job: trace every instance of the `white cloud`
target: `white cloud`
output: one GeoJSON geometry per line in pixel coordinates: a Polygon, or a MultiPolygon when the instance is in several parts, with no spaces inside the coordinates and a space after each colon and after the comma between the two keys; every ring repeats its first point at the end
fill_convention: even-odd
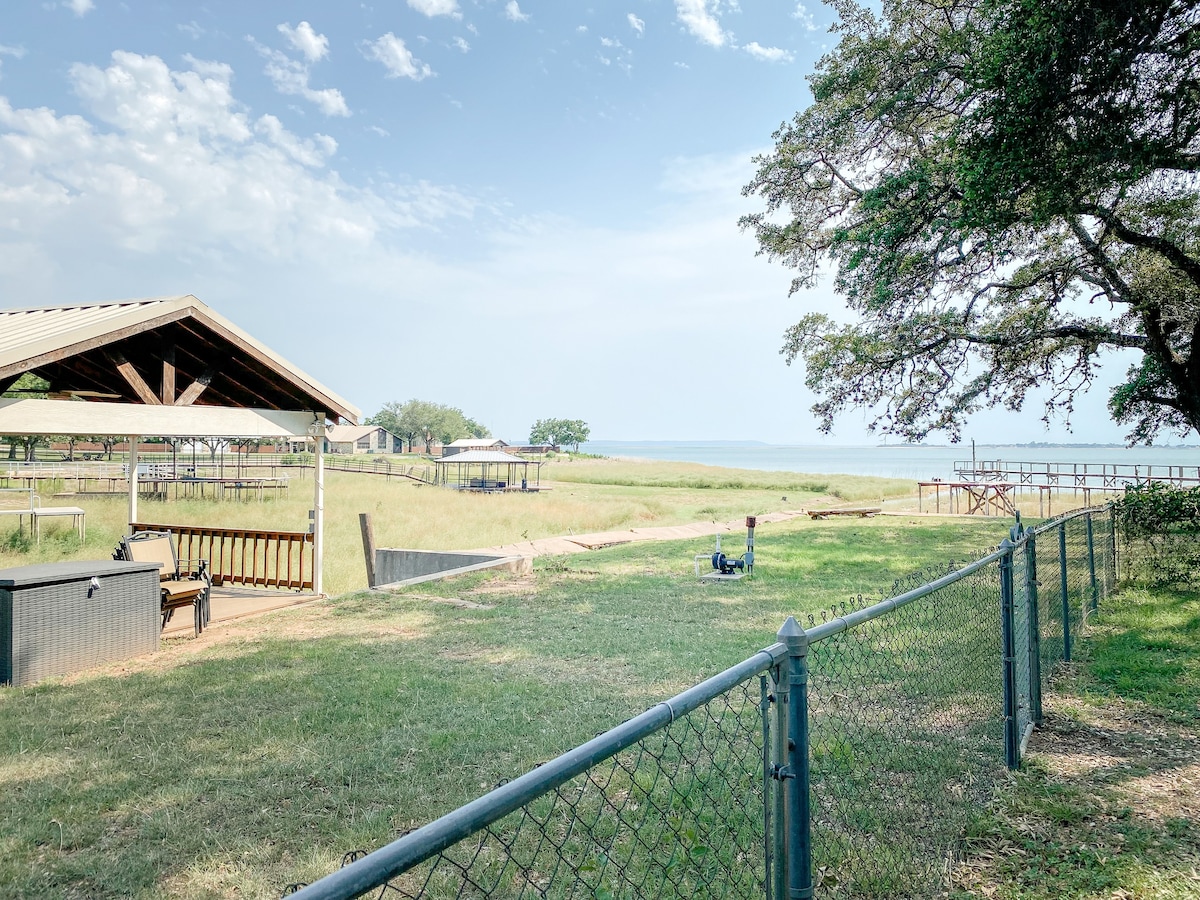
{"type": "Polygon", "coordinates": [[[639,18],[633,13],[627,13],[627,19],[631,27],[640,35],[644,34],[645,26],[645,21],[639,18]]]}
{"type": "Polygon", "coordinates": [[[589,29],[587,25],[581,25],[576,26],[576,32],[582,34],[587,33],[589,29]]]}
{"type": "Polygon", "coordinates": [[[85,15],[89,12],[94,9],[94,4],[93,0],[67,0],[63,5],[70,9],[76,16],[81,17],[85,15]]]}
{"type": "Polygon", "coordinates": [[[429,17],[444,15],[452,16],[457,19],[461,19],[462,15],[458,7],[457,0],[406,0],[409,7],[429,17]]]}
{"type": "Polygon", "coordinates": [[[328,55],[328,40],[324,35],[316,33],[307,21],[301,21],[297,27],[293,29],[287,22],[277,26],[279,32],[285,36],[293,48],[300,51],[307,60],[311,63],[318,61],[328,55]]]}
{"type": "Polygon", "coordinates": [[[368,126],[367,130],[372,132],[381,137],[389,137],[391,132],[379,126],[372,125],[368,126]]]}
{"type": "Polygon", "coordinates": [[[292,59],[285,54],[259,44],[250,38],[251,42],[266,61],[264,72],[279,92],[286,95],[300,96],[316,105],[326,116],[349,116],[350,112],[343,96],[337,88],[315,89],[309,85],[310,73],[308,65],[292,59]]]}
{"type": "Polygon", "coordinates": [[[365,42],[362,53],[365,57],[380,62],[388,71],[389,77],[406,77],[418,82],[434,74],[430,66],[415,59],[402,40],[389,32],[376,40],[365,42]]]}
{"type": "Polygon", "coordinates": [[[461,52],[466,53],[470,51],[470,44],[465,39],[460,36],[456,36],[452,42],[453,46],[460,50],[461,52]]]}
{"type": "Polygon", "coordinates": [[[600,42],[602,46],[612,48],[618,48],[622,47],[621,43],[616,39],[605,37],[601,37],[600,42]]]}
{"type": "Polygon", "coordinates": [[[714,47],[721,47],[731,38],[724,30],[717,15],[720,7],[720,0],[675,0],[677,19],[687,31],[702,42],[714,47]]]}
{"type": "Polygon", "coordinates": [[[793,56],[790,52],[781,48],[773,47],[764,47],[755,42],[750,42],[742,47],[748,53],[758,59],[770,62],[793,62],[793,56]]]}
{"type": "Polygon", "coordinates": [[[328,166],[338,146],[328,135],[301,136],[287,130],[275,115],[251,118],[231,94],[232,68],[208,62],[174,72],[161,59],[117,50],[107,68],[77,64],[68,73],[84,114],[58,116],[51,108],[19,109],[0,96],[0,223],[0,242],[10,243],[14,233],[45,246],[61,246],[65,264],[71,248],[102,257],[112,252],[201,256],[212,253],[288,258],[330,253],[330,243],[348,248],[368,246],[384,233],[471,214],[475,204],[456,191],[422,183],[365,190],[349,186],[328,166]]]}
{"type": "Polygon", "coordinates": [[[189,22],[184,24],[177,24],[176,27],[179,32],[186,34],[194,40],[198,40],[208,32],[193,19],[189,22]]]}
{"type": "Polygon", "coordinates": [[[530,20],[530,16],[521,12],[517,0],[510,0],[506,3],[505,10],[505,15],[508,20],[515,22],[522,22],[530,20]]]}
{"type": "Polygon", "coordinates": [[[23,58],[26,52],[24,48],[19,46],[11,46],[0,44],[0,67],[2,69],[3,57],[7,56],[15,59],[19,59],[23,58]]]}
{"type": "Polygon", "coordinates": [[[800,21],[807,31],[817,31],[818,27],[815,22],[812,14],[803,2],[798,2],[794,11],[791,16],[800,21]]]}

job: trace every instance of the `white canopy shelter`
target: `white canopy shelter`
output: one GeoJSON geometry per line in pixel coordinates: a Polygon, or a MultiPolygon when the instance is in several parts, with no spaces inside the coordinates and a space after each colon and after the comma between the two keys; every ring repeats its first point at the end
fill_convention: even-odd
{"type": "MultiPolygon", "coordinates": [[[[0,398],[0,435],[121,435],[130,437],[129,525],[137,520],[137,480],[136,449],[139,436],[178,438],[214,437],[243,438],[322,437],[329,422],[356,424],[361,412],[190,295],[173,297],[79,305],[0,310],[0,393],[7,392],[22,374],[33,373],[49,382],[49,398],[0,398]]],[[[314,590],[320,595],[323,552],[323,441],[315,440],[315,488],[313,518],[314,590]]]]}

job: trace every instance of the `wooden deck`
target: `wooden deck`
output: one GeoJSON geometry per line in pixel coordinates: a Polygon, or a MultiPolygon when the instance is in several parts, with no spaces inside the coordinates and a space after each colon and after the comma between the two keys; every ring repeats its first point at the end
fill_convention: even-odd
{"type": "MultiPolygon", "coordinates": [[[[211,601],[211,616],[208,628],[229,622],[285,608],[307,604],[317,600],[319,595],[309,592],[246,588],[230,586],[213,587],[211,601]]],[[[179,636],[191,636],[193,629],[191,608],[177,610],[162,633],[164,637],[179,636]]]]}

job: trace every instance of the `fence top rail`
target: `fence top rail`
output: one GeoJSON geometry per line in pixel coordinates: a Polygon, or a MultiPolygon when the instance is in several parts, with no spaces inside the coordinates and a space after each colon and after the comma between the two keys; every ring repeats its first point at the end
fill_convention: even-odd
{"type": "Polygon", "coordinates": [[[207,535],[211,536],[277,539],[285,541],[311,541],[312,535],[308,532],[300,532],[254,529],[228,528],[213,526],[174,524],[156,524],[139,522],[131,526],[136,530],[161,530],[179,534],[207,535]]]}
{"type": "Polygon", "coordinates": [[[864,624],[929,595],[974,573],[1000,559],[1008,550],[1001,548],[955,571],[907,592],[846,615],[837,617],[805,631],[810,642],[819,641],[864,624]]]}
{"type": "Polygon", "coordinates": [[[547,763],[375,851],[291,895],[300,900],[358,896],[444,850],[629,747],[731,689],[772,668],[787,656],[787,646],[777,642],[746,660],[653,707],[547,763]]]}
{"type": "Polygon", "coordinates": [[[1056,528],[1061,524],[1079,518],[1107,511],[1111,508],[1113,504],[1104,504],[1104,505],[1089,507],[1064,513],[1052,519],[1046,521],[1032,528],[1026,530],[1026,534],[1031,533],[1036,536],[1056,528]]]}

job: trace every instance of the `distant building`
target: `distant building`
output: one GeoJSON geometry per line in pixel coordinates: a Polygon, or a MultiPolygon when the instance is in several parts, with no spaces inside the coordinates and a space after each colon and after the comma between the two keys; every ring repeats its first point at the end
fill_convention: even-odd
{"type": "Polygon", "coordinates": [[[390,454],[402,452],[403,444],[401,439],[381,426],[373,425],[352,426],[348,425],[334,425],[327,429],[324,448],[326,453],[341,454],[362,454],[381,453],[390,454]]]}
{"type": "Polygon", "coordinates": [[[442,456],[446,457],[469,451],[502,451],[509,446],[506,442],[493,438],[462,438],[444,446],[442,450],[442,456]]]}

